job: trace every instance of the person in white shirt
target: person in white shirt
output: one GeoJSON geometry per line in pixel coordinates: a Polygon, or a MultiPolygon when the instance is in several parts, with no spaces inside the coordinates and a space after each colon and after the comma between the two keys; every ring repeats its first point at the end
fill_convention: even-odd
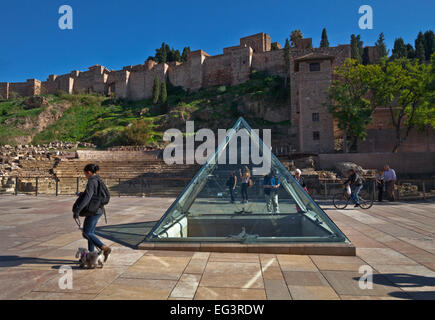
{"type": "Polygon", "coordinates": [[[387,196],[389,201],[393,201],[395,200],[394,195],[394,185],[397,179],[396,175],[395,170],[391,168],[388,164],[384,164],[384,181],[386,185],[387,196]]]}

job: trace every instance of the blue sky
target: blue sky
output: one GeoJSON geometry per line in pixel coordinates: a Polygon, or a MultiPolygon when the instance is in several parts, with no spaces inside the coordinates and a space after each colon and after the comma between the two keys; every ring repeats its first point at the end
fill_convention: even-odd
{"type": "Polygon", "coordinates": [[[402,36],[405,41],[413,44],[418,32],[435,28],[435,1],[431,0],[328,0],[295,1],[267,0],[201,0],[155,1],[143,0],[89,0],[45,0],[41,1],[28,0],[6,1],[0,5],[0,81],[18,82],[31,78],[46,80],[49,74],[63,74],[75,70],[86,70],[90,65],[101,64],[110,69],[119,69],[124,66],[143,63],[163,41],[181,50],[185,46],[190,46],[192,50],[201,49],[213,55],[222,53],[222,48],[238,44],[238,38],[260,32],[271,34],[272,40],[282,43],[293,29],[301,29],[305,37],[312,37],[314,46],[319,45],[322,28],[327,28],[330,45],[349,43],[351,33],[360,34],[365,45],[373,45],[380,32],[384,32],[388,47],[392,47],[395,38],[402,36]],[[60,30],[58,26],[58,8],[64,4],[72,6],[74,13],[74,30],[60,30]],[[365,4],[371,5],[374,12],[374,30],[361,30],[358,26],[359,15],[358,8],[365,4]]]}

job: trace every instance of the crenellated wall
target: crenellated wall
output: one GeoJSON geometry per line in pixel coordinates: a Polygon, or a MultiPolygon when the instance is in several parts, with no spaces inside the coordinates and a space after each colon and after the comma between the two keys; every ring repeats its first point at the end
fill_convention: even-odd
{"type": "MultiPolygon", "coordinates": [[[[94,92],[107,95],[112,94],[120,98],[135,100],[150,98],[152,94],[155,76],[161,81],[168,81],[175,86],[180,86],[187,90],[197,90],[201,88],[220,85],[236,85],[247,81],[253,70],[264,71],[274,75],[285,76],[287,72],[284,60],[284,51],[280,49],[271,51],[271,37],[263,32],[240,39],[240,45],[224,48],[221,55],[212,56],[201,50],[192,51],[184,63],[174,62],[158,64],[150,59],[143,64],[132,66],[126,66],[121,70],[108,70],[104,66],[94,65],[86,71],[73,71],[68,74],[60,75],[50,75],[47,80],[42,82],[33,78],[21,83],[0,83],[0,96],[4,98],[10,98],[12,92],[21,96],[26,96],[40,94],[53,94],[60,90],[69,93],[87,93],[94,92]]],[[[293,48],[296,56],[305,54],[313,49],[303,49],[293,48]]],[[[312,39],[306,39],[302,44],[309,47],[312,39]]],[[[336,59],[342,63],[341,59],[336,59]]]]}
{"type": "MultiPolygon", "coordinates": [[[[211,56],[202,50],[191,51],[185,62],[158,63],[149,59],[143,64],[122,67],[122,70],[108,70],[104,66],[94,65],[86,71],[75,71],[62,75],[50,75],[47,80],[42,82],[36,79],[30,79],[25,82],[16,83],[0,82],[0,98],[8,99],[16,95],[27,96],[42,94],[55,94],[58,90],[70,93],[86,93],[95,92],[105,95],[114,95],[119,98],[131,100],[140,100],[152,97],[155,77],[161,82],[165,81],[188,90],[196,90],[213,86],[242,84],[247,81],[254,70],[285,77],[290,88],[290,101],[285,108],[280,109],[282,117],[275,117],[282,121],[290,121],[287,133],[283,139],[293,149],[306,153],[327,153],[334,152],[334,122],[325,105],[328,98],[327,91],[334,78],[333,69],[343,64],[346,59],[351,57],[350,45],[342,45],[326,48],[312,48],[312,38],[297,41],[296,46],[290,49],[290,60],[288,65],[284,58],[284,50],[278,42],[272,51],[271,37],[264,33],[259,33],[240,39],[240,45],[223,48],[223,54],[211,56]]],[[[368,128],[368,138],[364,141],[359,142],[358,151],[377,151],[391,148],[394,133],[385,121],[380,125],[375,125],[383,119],[381,114],[375,114],[373,128],[368,128]]],[[[421,133],[416,131],[411,133],[407,142],[402,146],[401,151],[433,151],[435,147],[433,143],[435,132],[432,130],[421,133]]],[[[366,47],[365,52],[370,64],[378,59],[375,47],[366,47]]]]}

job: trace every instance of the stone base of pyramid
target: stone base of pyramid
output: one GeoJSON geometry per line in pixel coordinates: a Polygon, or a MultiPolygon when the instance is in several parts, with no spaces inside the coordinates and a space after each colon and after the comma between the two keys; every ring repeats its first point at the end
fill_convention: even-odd
{"type": "Polygon", "coordinates": [[[146,250],[157,250],[180,251],[213,252],[244,253],[264,253],[302,255],[321,255],[344,256],[355,256],[356,252],[355,246],[350,243],[307,243],[281,244],[248,244],[226,243],[172,243],[150,242],[146,241],[139,244],[137,249],[146,250]]]}

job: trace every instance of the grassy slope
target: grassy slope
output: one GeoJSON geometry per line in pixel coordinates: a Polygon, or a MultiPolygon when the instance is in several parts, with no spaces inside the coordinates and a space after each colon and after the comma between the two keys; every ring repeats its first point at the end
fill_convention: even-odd
{"type": "MultiPolygon", "coordinates": [[[[251,100],[259,100],[268,105],[283,103],[287,100],[287,91],[283,87],[283,80],[278,77],[274,77],[259,73],[253,73],[251,80],[243,84],[230,87],[220,86],[189,93],[180,88],[168,87],[168,113],[163,106],[153,105],[152,100],[132,101],[124,101],[96,95],[76,95],[60,94],[47,96],[50,102],[54,102],[60,104],[68,102],[72,105],[63,115],[60,119],[41,132],[35,135],[32,142],[36,144],[48,143],[55,140],[62,141],[87,141],[96,143],[100,147],[106,147],[119,144],[119,135],[133,120],[142,119],[148,121],[151,128],[151,135],[148,140],[150,144],[160,142],[163,131],[170,127],[176,127],[183,128],[185,120],[195,120],[195,127],[229,128],[240,115],[237,109],[238,105],[247,97],[251,100]]],[[[32,134],[31,130],[18,130],[16,124],[27,117],[36,117],[44,109],[23,110],[23,98],[12,101],[0,102],[0,143],[8,143],[13,144],[13,137],[21,135],[32,134]]],[[[260,127],[267,124],[262,119],[250,118],[252,124],[260,127]]]]}

